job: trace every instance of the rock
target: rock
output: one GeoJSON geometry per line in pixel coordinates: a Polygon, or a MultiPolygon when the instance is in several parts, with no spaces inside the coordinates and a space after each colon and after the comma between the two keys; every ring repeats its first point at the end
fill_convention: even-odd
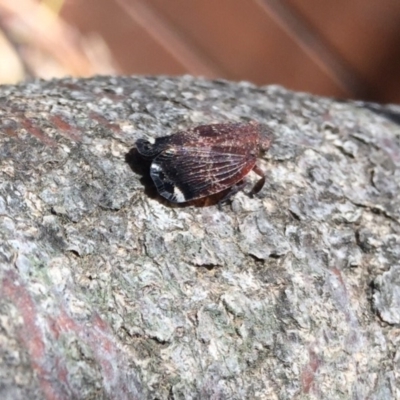
{"type": "Polygon", "coordinates": [[[0,399],[82,398],[157,399],[381,399],[400,398],[399,348],[400,166],[399,120],[400,107],[330,99],[289,91],[277,86],[258,87],[245,83],[186,78],[104,77],[42,81],[0,87],[0,399]],[[242,191],[220,207],[213,205],[174,205],[159,197],[150,182],[145,163],[132,150],[137,139],[158,137],[200,124],[256,120],[274,131],[274,142],[259,164],[268,177],[263,189],[252,198],[242,191]]]}

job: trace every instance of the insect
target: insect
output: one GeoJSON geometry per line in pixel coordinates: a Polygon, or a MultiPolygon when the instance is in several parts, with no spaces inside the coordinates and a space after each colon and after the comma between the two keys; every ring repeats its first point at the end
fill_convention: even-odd
{"type": "Polygon", "coordinates": [[[252,121],[251,123],[225,123],[200,126],[168,136],[158,138],[152,143],[141,138],[135,143],[140,156],[151,160],[150,175],[160,195],[172,202],[179,203],[206,197],[230,188],[234,189],[252,169],[261,177],[260,181],[263,185],[265,178],[263,173],[256,165],[257,158],[261,151],[266,151],[270,146],[271,138],[262,133],[261,125],[252,121]]]}

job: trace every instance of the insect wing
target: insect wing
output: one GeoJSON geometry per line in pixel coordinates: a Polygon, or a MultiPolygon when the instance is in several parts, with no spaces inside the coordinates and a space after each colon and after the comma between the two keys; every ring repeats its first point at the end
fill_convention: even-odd
{"type": "Polygon", "coordinates": [[[236,152],[232,151],[228,153],[225,146],[186,146],[171,146],[160,153],[153,161],[150,170],[150,174],[160,194],[172,202],[180,203],[214,194],[226,189],[234,185],[245,177],[251,170],[254,166],[256,161],[256,153],[244,150],[236,152]]]}

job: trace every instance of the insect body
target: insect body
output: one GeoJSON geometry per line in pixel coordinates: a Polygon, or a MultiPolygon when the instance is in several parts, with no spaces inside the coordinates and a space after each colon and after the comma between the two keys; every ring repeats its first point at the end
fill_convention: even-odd
{"type": "Polygon", "coordinates": [[[230,188],[238,183],[253,169],[264,178],[263,173],[256,167],[256,161],[261,150],[266,151],[270,145],[270,139],[262,134],[259,123],[228,123],[224,124],[202,125],[189,130],[156,139],[153,144],[140,138],[136,143],[137,150],[143,157],[151,159],[150,174],[159,193],[171,202],[180,203],[212,195],[230,188]]]}

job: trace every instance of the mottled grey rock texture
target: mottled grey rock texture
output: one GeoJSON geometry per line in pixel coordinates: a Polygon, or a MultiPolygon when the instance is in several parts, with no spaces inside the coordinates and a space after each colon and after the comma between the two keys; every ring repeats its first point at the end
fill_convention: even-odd
{"type": "Polygon", "coordinates": [[[120,78],[100,77],[84,80],[68,79],[0,87],[0,399],[400,399],[400,107],[338,101],[289,91],[276,86],[267,87],[191,78],[120,78]],[[148,180],[144,163],[130,150],[138,138],[157,137],[202,123],[258,120],[274,131],[274,144],[259,163],[268,176],[265,186],[253,199],[240,191],[229,204],[175,206],[158,197],[148,180]]]}

